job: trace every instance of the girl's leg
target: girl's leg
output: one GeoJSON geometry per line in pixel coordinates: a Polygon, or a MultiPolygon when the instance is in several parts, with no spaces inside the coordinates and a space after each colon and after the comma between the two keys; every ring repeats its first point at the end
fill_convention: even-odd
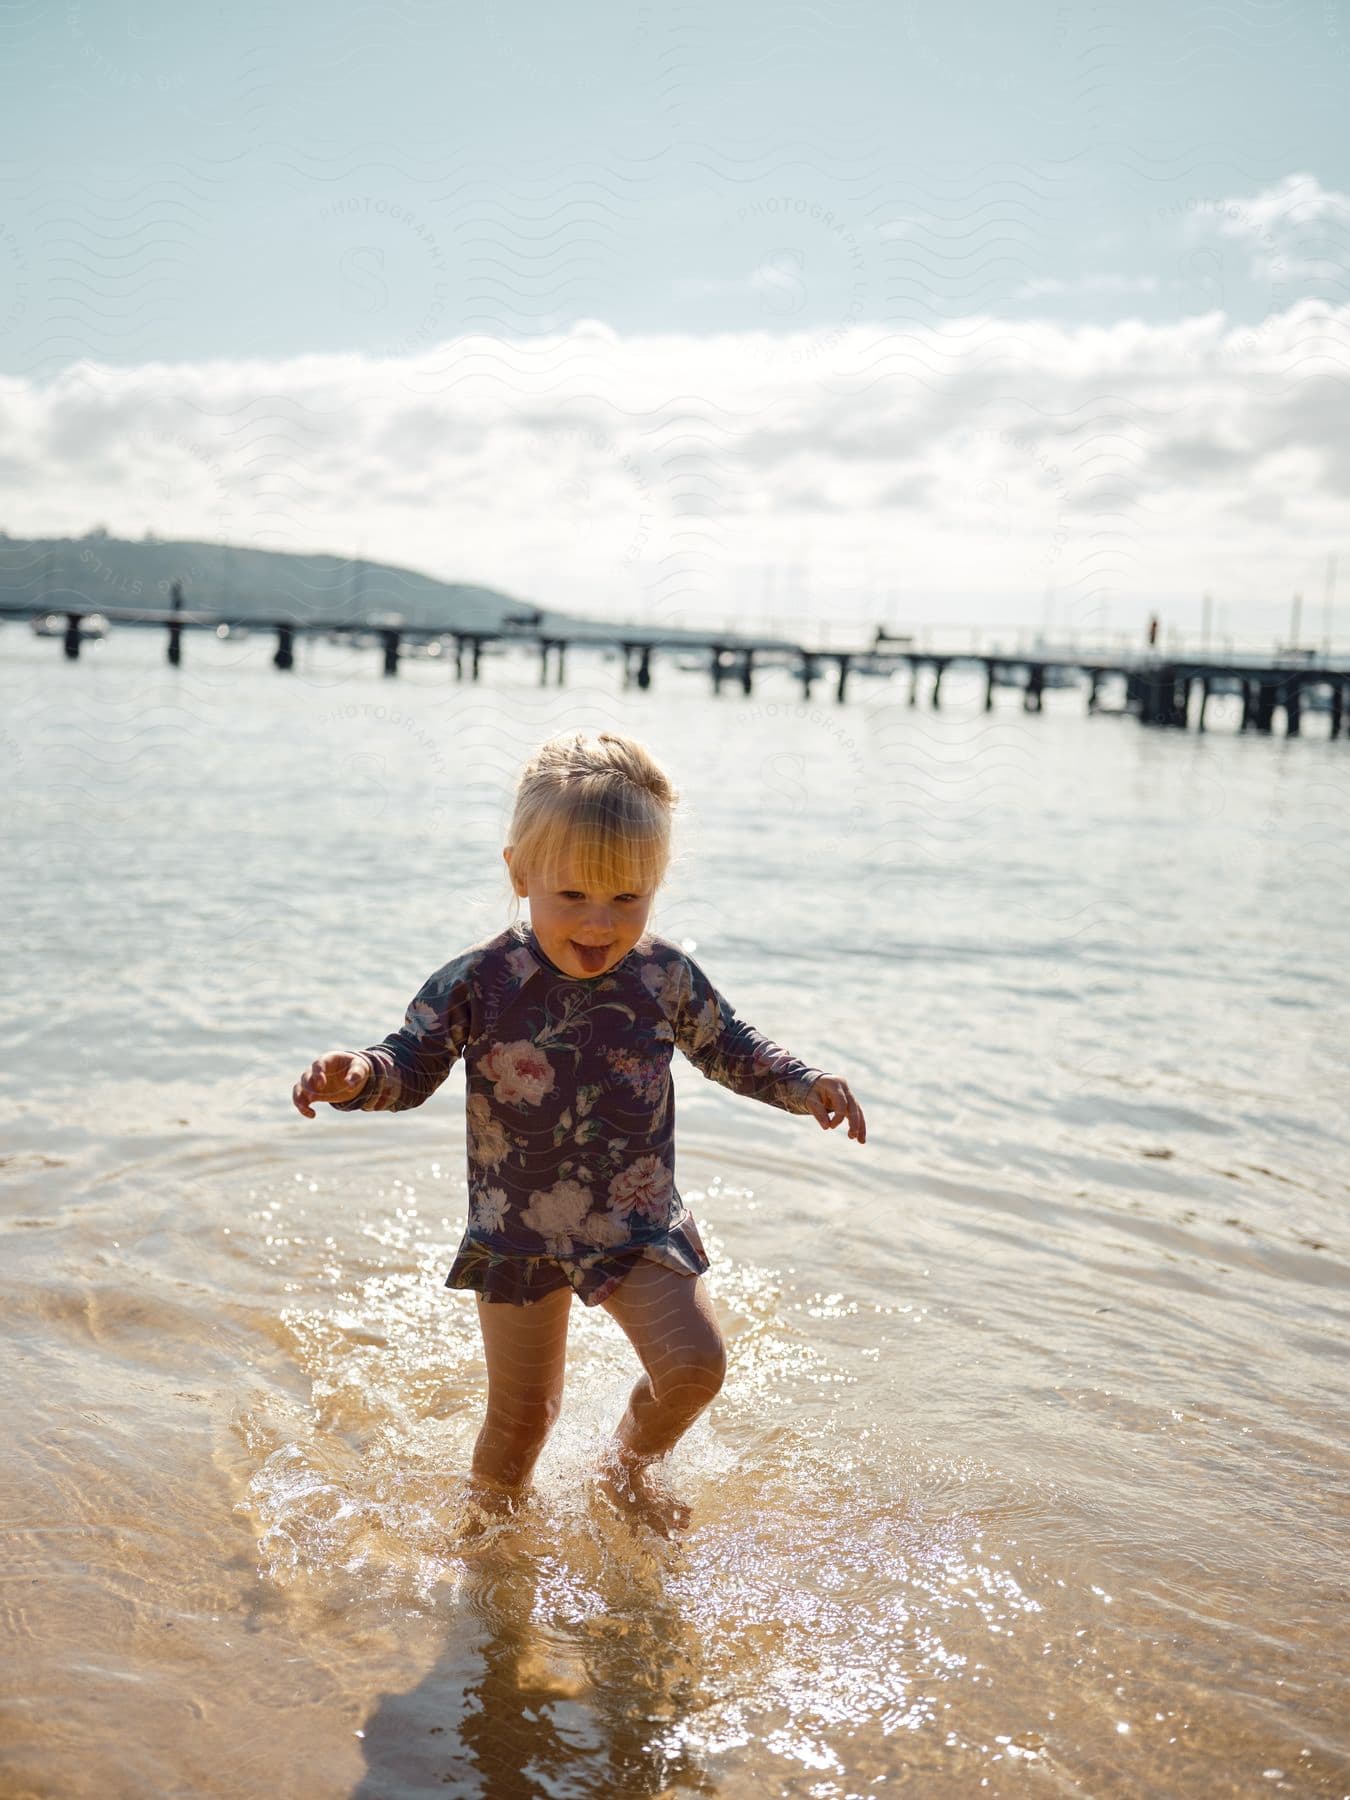
{"type": "Polygon", "coordinates": [[[524,1305],[478,1300],[478,1312],[488,1372],[487,1414],[474,1449],[470,1489],[479,1500],[505,1497],[509,1502],[523,1497],[536,1461],[560,1411],[564,1380],[565,1354],[572,1290],[566,1286],[537,1301],[524,1305]]]}
{"type": "Polygon", "coordinates": [[[665,1455],[721,1388],[725,1371],[725,1344],[702,1278],[683,1274],[649,1259],[637,1262],[603,1306],[616,1319],[636,1349],[645,1373],[635,1385],[617,1432],[612,1454],[624,1468],[637,1469],[665,1455]]]}

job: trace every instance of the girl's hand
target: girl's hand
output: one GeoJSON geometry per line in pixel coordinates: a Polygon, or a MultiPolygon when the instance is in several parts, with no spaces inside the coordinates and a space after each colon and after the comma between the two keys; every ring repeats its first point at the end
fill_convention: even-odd
{"type": "Polygon", "coordinates": [[[365,1085],[371,1075],[371,1065],[364,1053],[334,1052],[319,1057],[294,1085],[292,1097],[294,1105],[305,1116],[312,1118],[315,1114],[311,1101],[338,1102],[352,1099],[365,1085]]]}
{"type": "Polygon", "coordinates": [[[866,1126],[862,1110],[847,1084],[841,1077],[821,1076],[807,1093],[807,1103],[810,1110],[824,1129],[832,1129],[847,1118],[849,1125],[849,1137],[862,1143],[866,1142],[866,1126]]]}

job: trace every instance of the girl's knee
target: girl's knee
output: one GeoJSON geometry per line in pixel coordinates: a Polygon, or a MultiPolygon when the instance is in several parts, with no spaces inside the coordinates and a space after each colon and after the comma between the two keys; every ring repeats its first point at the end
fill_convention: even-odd
{"type": "Polygon", "coordinates": [[[711,1320],[706,1331],[701,1335],[693,1360],[705,1373],[707,1378],[715,1384],[715,1389],[720,1389],[725,1377],[727,1364],[726,1344],[716,1320],[711,1320]]]}
{"type": "Polygon", "coordinates": [[[679,1394],[692,1399],[696,1397],[705,1403],[713,1398],[723,1386],[726,1370],[725,1346],[718,1341],[705,1344],[680,1356],[667,1370],[662,1385],[672,1396],[679,1394]]]}
{"type": "Polygon", "coordinates": [[[720,1343],[696,1364],[700,1379],[704,1381],[709,1390],[710,1397],[718,1392],[724,1384],[726,1372],[726,1358],[725,1347],[720,1343]]]}

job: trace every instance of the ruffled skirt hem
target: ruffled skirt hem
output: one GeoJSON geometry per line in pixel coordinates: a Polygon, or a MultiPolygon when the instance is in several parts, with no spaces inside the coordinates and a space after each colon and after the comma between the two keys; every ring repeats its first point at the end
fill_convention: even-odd
{"type": "Polygon", "coordinates": [[[617,1252],[598,1252],[582,1259],[505,1253],[465,1234],[445,1281],[446,1287],[476,1290],[484,1301],[528,1305],[563,1287],[570,1287],[588,1307],[605,1301],[639,1260],[649,1259],[695,1278],[711,1265],[691,1214],[660,1237],[617,1252]]]}

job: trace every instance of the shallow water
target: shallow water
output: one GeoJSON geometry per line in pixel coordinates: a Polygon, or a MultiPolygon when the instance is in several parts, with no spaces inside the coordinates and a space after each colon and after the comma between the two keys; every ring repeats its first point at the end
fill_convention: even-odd
{"type": "Polygon", "coordinates": [[[619,693],[615,667],[575,656],[566,689],[536,687],[532,664],[494,661],[477,689],[426,663],[384,682],[375,659],[308,645],[290,678],[269,667],[269,645],[190,642],[176,675],[149,640],[123,633],[77,663],[12,628],[0,633],[7,965],[0,1189],[10,1426],[3,1589],[7,1646],[1,1787],[6,1795],[605,1795],[1340,1794],[1350,1790],[1345,1684],[1347,998],[1350,744],[1236,737],[1222,702],[1205,737],[1154,734],[1056,691],[1036,718],[948,677],[940,716],[884,681],[802,705],[783,674],[746,701],[657,664],[652,691],[619,693]],[[464,1221],[462,1074],[411,1114],[298,1116],[289,1087],[314,1054],[382,1037],[430,970],[507,919],[498,852],[515,767],[540,736],[575,725],[633,730],[666,761],[683,793],[682,854],[652,925],[689,944],[745,1017],[808,1060],[849,1077],[869,1116],[865,1147],[676,1070],[680,1184],[714,1261],[706,1280],[730,1347],[727,1385],[670,1461],[695,1525],[676,1545],[629,1529],[595,1502],[586,1475],[638,1372],[630,1346],[603,1310],[573,1306],[565,1406],[524,1516],[466,1544],[451,1531],[485,1390],[474,1299],[440,1286],[464,1221]]]}

